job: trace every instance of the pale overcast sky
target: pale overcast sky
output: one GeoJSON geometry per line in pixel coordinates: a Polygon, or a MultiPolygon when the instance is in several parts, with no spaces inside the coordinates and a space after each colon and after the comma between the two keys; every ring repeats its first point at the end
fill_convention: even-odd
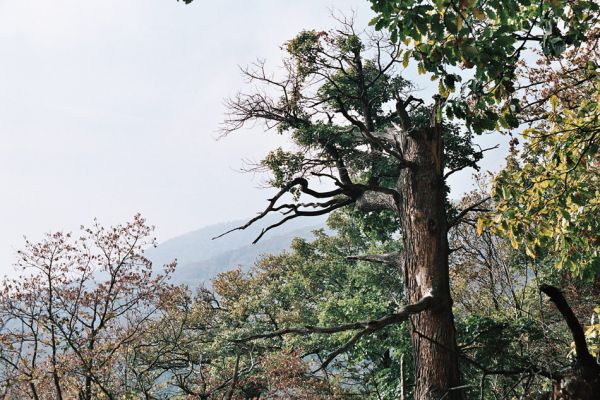
{"type": "Polygon", "coordinates": [[[238,68],[262,57],[275,68],[280,60],[280,45],[303,29],[327,29],[334,24],[327,9],[356,10],[359,24],[365,24],[372,17],[366,0],[222,0],[214,1],[196,0],[191,6],[171,0],[0,0],[0,185],[0,275],[11,272],[15,251],[23,244],[23,234],[35,240],[44,232],[75,229],[81,224],[89,224],[95,216],[105,225],[123,222],[139,211],[157,228],[158,238],[166,239],[209,224],[249,217],[262,208],[270,191],[256,188],[262,180],[239,172],[243,159],[259,160],[266,151],[282,142],[281,137],[258,128],[215,142],[216,131],[223,118],[223,100],[243,87],[238,68]]]}

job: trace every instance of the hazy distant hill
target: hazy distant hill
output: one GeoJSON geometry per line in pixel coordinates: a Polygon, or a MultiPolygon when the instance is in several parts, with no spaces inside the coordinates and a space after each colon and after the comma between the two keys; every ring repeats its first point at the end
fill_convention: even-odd
{"type": "Polygon", "coordinates": [[[256,245],[251,244],[262,228],[276,220],[271,217],[262,223],[242,231],[233,232],[219,239],[211,240],[215,236],[242,224],[247,221],[236,221],[208,226],[161,243],[157,248],[147,250],[146,254],[153,262],[155,266],[160,266],[177,258],[178,266],[173,278],[174,283],[186,283],[191,287],[206,283],[218,273],[240,266],[247,271],[262,254],[277,254],[288,248],[293,238],[300,237],[307,239],[313,238],[311,231],[325,227],[325,218],[308,218],[293,220],[268,232],[256,245]]]}

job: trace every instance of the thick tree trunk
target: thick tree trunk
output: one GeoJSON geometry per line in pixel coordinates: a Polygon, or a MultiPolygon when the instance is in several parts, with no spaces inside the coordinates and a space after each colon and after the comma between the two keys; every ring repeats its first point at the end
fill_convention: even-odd
{"type": "Polygon", "coordinates": [[[463,399],[464,395],[460,389],[460,378],[449,282],[448,251],[446,217],[444,202],[443,161],[443,145],[439,129],[435,127],[418,130],[405,138],[403,155],[410,166],[401,173],[398,190],[403,195],[399,207],[404,246],[403,259],[406,289],[409,303],[414,303],[430,292],[434,298],[434,304],[432,308],[411,317],[411,332],[415,364],[415,400],[463,399]]]}

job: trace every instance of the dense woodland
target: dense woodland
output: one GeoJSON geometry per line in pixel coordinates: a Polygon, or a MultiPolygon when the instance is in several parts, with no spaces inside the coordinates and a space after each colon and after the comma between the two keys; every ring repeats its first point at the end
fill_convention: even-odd
{"type": "Polygon", "coordinates": [[[328,214],[329,231],[316,231],[314,240],[296,239],[286,253],[263,256],[250,270],[230,269],[202,288],[171,285],[169,278],[177,265],[153,266],[143,252],[155,243],[150,225],[139,215],[117,227],[103,227],[99,222],[78,232],[49,234],[41,242],[26,242],[16,262],[24,271],[20,279],[5,279],[0,290],[0,392],[5,399],[473,399],[600,399],[600,156],[600,6],[596,1],[464,0],[371,0],[374,16],[369,26],[357,26],[351,14],[335,13],[336,30],[305,30],[282,45],[282,65],[255,63],[241,70],[249,84],[228,100],[222,133],[226,136],[256,122],[291,141],[288,149],[276,148],[251,169],[266,173],[274,192],[263,211],[238,229],[244,229],[275,213],[281,218],[263,229],[257,240],[291,219],[328,214]],[[496,175],[480,171],[478,165],[490,149],[478,146],[480,135],[496,135],[511,140],[505,163],[496,175]],[[449,199],[448,176],[474,174],[475,189],[459,200],[449,199]],[[414,67],[424,79],[413,83],[404,75],[414,67]],[[421,98],[424,85],[433,85],[434,97],[421,98]]]}

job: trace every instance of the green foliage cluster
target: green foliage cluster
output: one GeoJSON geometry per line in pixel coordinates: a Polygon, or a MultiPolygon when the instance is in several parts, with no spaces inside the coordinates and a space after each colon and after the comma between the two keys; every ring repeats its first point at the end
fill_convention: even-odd
{"type": "Polygon", "coordinates": [[[553,108],[545,125],[524,131],[523,136],[526,143],[519,160],[514,155],[508,165],[496,178],[493,193],[498,203],[497,214],[492,217],[496,230],[507,235],[515,248],[522,246],[530,257],[551,253],[557,256],[557,267],[565,267],[577,276],[593,279],[600,274],[600,254],[598,250],[600,226],[598,216],[600,212],[600,166],[599,162],[600,128],[600,91],[596,90],[575,109],[563,108],[555,96],[551,101],[553,108]]]}
{"type": "MultiPolygon", "coordinates": [[[[342,212],[332,215],[332,226],[339,229],[337,236],[330,236],[321,231],[316,232],[316,239],[311,242],[299,239],[293,242],[290,251],[276,256],[266,256],[246,274],[236,270],[219,275],[212,284],[222,307],[229,311],[222,316],[228,320],[219,325],[228,327],[226,336],[238,339],[293,326],[333,326],[357,320],[365,320],[388,314],[402,304],[403,294],[399,273],[382,265],[348,261],[347,254],[387,250],[399,244],[393,241],[384,243],[370,238],[371,233],[363,231],[363,223],[342,212]]],[[[406,327],[396,326],[365,339],[335,361],[329,373],[347,385],[358,385],[359,391],[367,397],[384,387],[397,387],[399,356],[405,354],[407,366],[410,359],[406,327]]],[[[350,331],[327,335],[290,335],[258,341],[254,344],[271,348],[281,346],[303,352],[316,368],[332,351],[341,346],[354,334],[350,331]]]]}
{"type": "Polygon", "coordinates": [[[390,29],[392,41],[404,42],[408,46],[404,51],[404,60],[407,65],[410,59],[416,62],[420,72],[433,74],[433,79],[439,79],[440,94],[445,97],[456,90],[456,83],[463,79],[456,68],[473,70],[473,76],[460,87],[460,95],[449,101],[448,116],[462,119],[475,131],[480,133],[497,127],[514,128],[520,124],[516,116],[519,104],[514,95],[518,77],[515,72],[529,42],[538,42],[545,55],[559,56],[567,46],[577,46],[586,40],[586,34],[597,21],[598,3],[592,0],[568,1],[494,0],[490,1],[464,0],[439,0],[431,1],[409,0],[371,0],[372,6],[377,15],[371,22],[377,29],[390,29]]]}

